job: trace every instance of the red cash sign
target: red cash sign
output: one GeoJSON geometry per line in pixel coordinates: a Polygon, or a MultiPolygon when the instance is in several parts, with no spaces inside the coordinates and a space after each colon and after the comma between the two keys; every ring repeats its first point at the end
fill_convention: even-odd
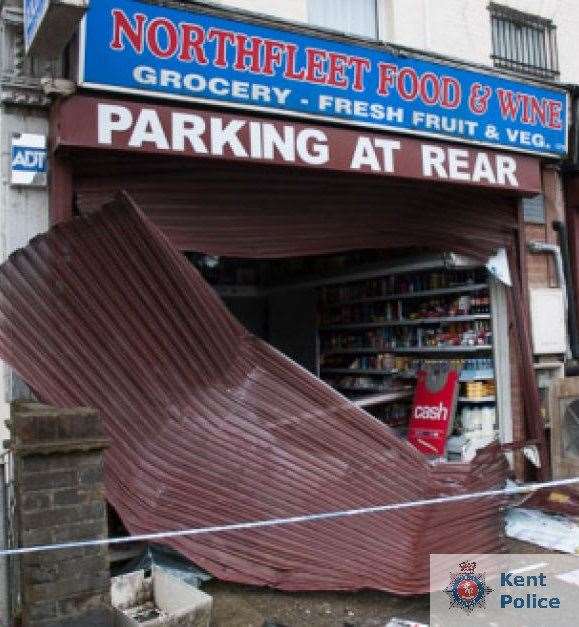
{"type": "Polygon", "coordinates": [[[453,415],[457,400],[459,376],[457,370],[450,370],[447,374],[442,386],[436,390],[431,390],[428,385],[428,374],[425,370],[418,373],[417,384],[415,392],[410,421],[408,439],[417,449],[425,454],[433,456],[445,456],[446,442],[452,426],[453,415]]]}

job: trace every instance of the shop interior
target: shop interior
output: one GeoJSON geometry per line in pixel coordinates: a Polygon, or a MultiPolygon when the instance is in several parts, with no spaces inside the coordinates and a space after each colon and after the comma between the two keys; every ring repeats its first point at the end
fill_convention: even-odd
{"type": "Polygon", "coordinates": [[[494,312],[489,271],[478,262],[452,254],[434,254],[424,249],[409,248],[394,251],[362,250],[336,254],[265,260],[241,259],[186,252],[187,257],[220,296],[229,309],[248,330],[266,341],[392,429],[402,438],[406,439],[418,372],[423,369],[456,369],[459,373],[458,399],[454,406],[446,452],[448,461],[469,461],[478,449],[499,438],[499,416],[495,367],[494,312]]]}

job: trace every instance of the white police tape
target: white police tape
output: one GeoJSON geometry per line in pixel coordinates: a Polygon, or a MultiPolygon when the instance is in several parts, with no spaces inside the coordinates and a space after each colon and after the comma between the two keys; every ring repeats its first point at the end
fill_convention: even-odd
{"type": "Polygon", "coordinates": [[[262,528],[332,519],[369,514],[383,513],[388,511],[444,504],[480,498],[521,494],[534,492],[542,489],[560,487],[579,484],[579,477],[517,486],[511,486],[501,489],[428,499],[348,510],[311,514],[257,521],[253,521],[199,528],[151,533],[123,537],[105,538],[46,545],[0,550],[0,557],[10,556],[58,550],[82,548],[86,547],[129,543],[205,534],[262,528]]]}

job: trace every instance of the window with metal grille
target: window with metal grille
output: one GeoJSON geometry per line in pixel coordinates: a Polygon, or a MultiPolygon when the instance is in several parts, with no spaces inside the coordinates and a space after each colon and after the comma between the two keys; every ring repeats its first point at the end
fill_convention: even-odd
{"type": "Polygon", "coordinates": [[[525,13],[493,3],[488,7],[491,15],[492,41],[493,50],[492,57],[495,67],[512,70],[523,73],[545,78],[558,78],[559,72],[556,27],[551,20],[525,13]]]}

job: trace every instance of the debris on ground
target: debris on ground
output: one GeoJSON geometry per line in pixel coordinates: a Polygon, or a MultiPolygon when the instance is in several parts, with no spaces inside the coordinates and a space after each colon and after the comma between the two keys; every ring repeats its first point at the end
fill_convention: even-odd
{"type": "Polygon", "coordinates": [[[168,572],[154,566],[149,577],[143,570],[111,578],[111,597],[116,624],[120,627],[137,627],[143,625],[149,625],[157,627],[167,627],[186,624],[191,627],[209,627],[212,615],[212,599],[209,595],[173,576],[168,572]]]}
{"type": "Polygon", "coordinates": [[[506,533],[509,537],[527,542],[549,549],[572,554],[579,554],[579,524],[572,518],[551,514],[538,510],[517,507],[508,509],[506,515],[506,533]]]}
{"type": "Polygon", "coordinates": [[[579,495],[570,488],[558,487],[555,489],[545,489],[534,492],[524,500],[524,508],[538,509],[564,515],[579,517],[579,495]]]}

